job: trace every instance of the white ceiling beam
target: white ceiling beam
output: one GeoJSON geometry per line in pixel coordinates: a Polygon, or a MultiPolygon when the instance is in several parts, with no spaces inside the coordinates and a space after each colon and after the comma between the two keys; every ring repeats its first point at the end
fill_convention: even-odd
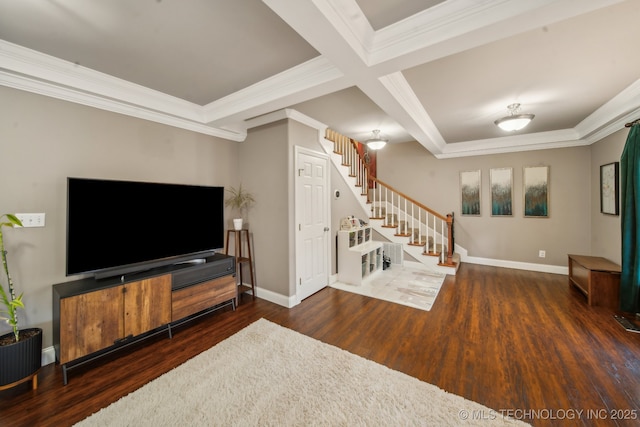
{"type": "MultiPolygon", "coordinates": [[[[405,128],[419,143],[436,156],[475,155],[480,147],[487,153],[505,151],[512,137],[447,145],[434,123],[400,72],[405,69],[526,31],[617,3],[623,0],[600,0],[577,3],[571,0],[542,0],[534,2],[516,2],[509,0],[450,0],[377,31],[373,30],[354,0],[298,0],[293,4],[285,0],[262,0],[301,36],[348,77],[376,104],[405,128]]],[[[583,145],[578,129],[543,133],[526,138],[526,142],[516,146],[515,151],[522,151],[534,147],[545,148],[558,147],[560,142],[571,145],[583,145]]]]}
{"type": "Polygon", "coordinates": [[[262,0],[319,52],[320,56],[202,107],[184,100],[0,40],[0,84],[224,138],[239,141],[244,140],[249,119],[355,85],[437,157],[485,154],[507,150],[507,140],[519,142],[513,150],[557,147],[561,144],[583,144],[605,136],[629,116],[639,112],[633,106],[639,94],[638,82],[583,121],[575,129],[535,134],[526,138],[504,138],[448,144],[402,74],[402,70],[528,30],[617,3],[623,0],[593,0],[586,2],[571,0],[539,0],[535,2],[515,2],[511,0],[450,0],[377,31],[373,29],[354,0],[262,0]]]}
{"type": "Polygon", "coordinates": [[[208,123],[216,122],[223,123],[228,120],[248,119],[257,115],[287,107],[293,103],[303,102],[318,95],[318,87],[321,95],[347,87],[353,83],[339,82],[345,77],[343,73],[324,57],[320,56],[304,63],[212,102],[204,106],[204,121],[208,123]]]}

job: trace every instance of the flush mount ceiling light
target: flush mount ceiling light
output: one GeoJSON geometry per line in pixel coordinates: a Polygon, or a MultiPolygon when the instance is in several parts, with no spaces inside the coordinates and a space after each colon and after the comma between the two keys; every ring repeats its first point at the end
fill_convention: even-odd
{"type": "Polygon", "coordinates": [[[493,122],[502,129],[506,131],[516,131],[521,129],[528,125],[529,123],[535,116],[534,114],[518,114],[520,111],[520,103],[511,104],[507,107],[509,111],[509,116],[504,117],[493,122]]]}
{"type": "Polygon", "coordinates": [[[371,149],[376,150],[380,149],[384,147],[388,141],[389,140],[383,139],[380,135],[380,130],[373,130],[372,133],[372,138],[368,139],[366,142],[367,147],[371,149]]]}

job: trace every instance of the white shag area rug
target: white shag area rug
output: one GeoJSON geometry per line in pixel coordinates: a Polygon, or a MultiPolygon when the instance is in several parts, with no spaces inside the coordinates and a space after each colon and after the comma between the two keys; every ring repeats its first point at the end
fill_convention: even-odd
{"type": "Polygon", "coordinates": [[[330,285],[334,288],[362,295],[428,311],[432,308],[446,275],[441,273],[419,268],[403,266],[393,266],[389,269],[380,271],[360,285],[355,285],[336,282],[330,285]]]}
{"type": "Polygon", "coordinates": [[[519,421],[503,418],[499,412],[442,390],[437,387],[265,320],[261,319],[227,339],[80,422],[76,426],[297,426],[323,425],[330,426],[385,426],[389,425],[448,426],[472,425],[485,426],[527,425],[519,421]]]}

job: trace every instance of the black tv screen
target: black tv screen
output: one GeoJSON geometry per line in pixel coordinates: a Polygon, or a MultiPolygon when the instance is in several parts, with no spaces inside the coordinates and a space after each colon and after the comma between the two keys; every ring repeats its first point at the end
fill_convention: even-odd
{"type": "Polygon", "coordinates": [[[224,187],[217,187],[123,181],[77,178],[67,178],[67,234],[66,275],[92,273],[99,277],[114,276],[205,256],[224,246],[224,187]]]}

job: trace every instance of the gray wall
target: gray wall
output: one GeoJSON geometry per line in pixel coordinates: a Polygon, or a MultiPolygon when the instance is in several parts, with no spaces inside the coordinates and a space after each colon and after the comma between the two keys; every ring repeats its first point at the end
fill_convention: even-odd
{"type": "MultiPolygon", "coordinates": [[[[442,213],[455,212],[456,242],[469,251],[469,256],[494,260],[561,266],[566,266],[566,254],[571,253],[598,255],[620,263],[620,217],[600,213],[599,188],[599,166],[619,160],[628,132],[625,128],[617,132],[591,146],[442,160],[437,160],[417,143],[391,144],[378,152],[378,178],[442,213]],[[523,218],[522,170],[524,166],[550,165],[550,218],[523,218]],[[513,167],[514,183],[514,215],[510,217],[491,217],[489,198],[489,168],[513,167]],[[482,171],[482,215],[478,217],[460,216],[459,171],[478,170],[482,171]],[[540,249],[546,250],[546,258],[542,259],[537,256],[540,249]]],[[[341,217],[349,215],[366,218],[351,191],[336,171],[332,169],[332,189],[340,190],[342,197],[332,201],[332,231],[335,238],[341,217]]],[[[335,245],[332,245],[332,273],[336,274],[335,245]]]]}
{"type": "Polygon", "coordinates": [[[294,154],[295,145],[318,151],[323,151],[318,142],[318,130],[293,120],[282,120],[270,124],[251,129],[246,140],[240,144],[239,154],[241,161],[238,168],[240,180],[245,188],[256,195],[256,204],[249,214],[250,229],[253,235],[255,264],[258,285],[260,289],[269,291],[287,298],[295,295],[295,245],[294,154]]]}
{"type": "MultiPolygon", "coordinates": [[[[292,120],[282,121],[251,130],[245,143],[237,143],[0,86],[0,147],[3,177],[0,182],[1,212],[46,212],[46,227],[6,231],[11,271],[20,290],[24,291],[27,310],[21,316],[23,326],[41,326],[45,332],[44,347],[51,346],[51,284],[75,279],[65,277],[66,177],[72,176],[210,185],[236,186],[240,183],[256,195],[257,205],[248,215],[250,227],[254,232],[254,254],[259,286],[284,296],[295,294],[293,239],[293,146],[298,145],[321,151],[316,130],[292,120]]],[[[381,179],[440,212],[456,212],[456,240],[475,257],[566,266],[566,253],[588,253],[605,256],[617,262],[620,258],[619,218],[599,213],[599,166],[619,159],[628,132],[624,129],[592,146],[444,160],[437,160],[416,143],[390,144],[378,153],[378,174],[381,179]],[[550,219],[522,218],[522,167],[531,165],[550,165],[550,219]],[[489,168],[514,167],[514,216],[509,218],[490,217],[488,200],[489,168]],[[483,211],[480,217],[460,217],[459,171],[474,169],[482,170],[483,211]],[[547,259],[536,257],[539,249],[547,250],[547,259]]],[[[364,215],[337,173],[331,170],[331,189],[340,189],[343,197],[332,201],[332,235],[336,233],[343,215],[364,215]]],[[[168,222],[177,211],[169,204],[167,214],[168,222]]],[[[335,273],[335,248],[332,243],[332,272],[335,273]]],[[[0,325],[0,333],[9,329],[0,325]]]]}
{"type": "Polygon", "coordinates": [[[591,254],[605,257],[619,264],[621,263],[621,226],[620,217],[600,213],[600,166],[614,162],[619,162],[629,130],[625,128],[596,143],[591,146],[592,157],[591,162],[591,219],[591,254]]]}
{"type": "Polygon", "coordinates": [[[591,156],[589,147],[569,148],[441,160],[437,160],[416,142],[386,146],[378,155],[378,175],[383,181],[441,213],[455,212],[455,242],[467,249],[469,256],[499,260],[565,266],[567,253],[589,253],[591,244],[591,156]],[[539,165],[550,165],[550,218],[523,218],[523,167],[539,165]],[[513,167],[513,205],[514,213],[512,217],[491,217],[490,212],[489,169],[503,167],[513,167]],[[482,178],[481,199],[481,216],[475,217],[460,215],[459,175],[461,171],[481,169],[482,178]],[[546,250],[546,259],[538,258],[538,250],[546,250]]]}
{"type": "Polygon", "coordinates": [[[281,121],[250,130],[246,140],[239,144],[239,153],[242,160],[238,166],[239,179],[243,187],[254,194],[256,201],[254,206],[249,212],[249,228],[253,237],[253,253],[258,286],[262,289],[267,289],[281,295],[289,295],[289,223],[287,181],[290,170],[287,151],[288,134],[286,121],[281,121]]]}
{"type": "MultiPolygon", "coordinates": [[[[7,247],[11,272],[19,292],[23,292],[27,309],[20,314],[21,325],[42,327],[44,331],[44,347],[52,346],[52,284],[78,278],[65,276],[66,180],[67,176],[191,184],[228,186],[237,184],[238,143],[224,140],[171,127],[12,89],[0,86],[0,145],[2,178],[0,182],[1,207],[0,213],[33,212],[46,212],[46,224],[45,228],[5,229],[7,247]]],[[[180,209],[167,201],[167,224],[175,220],[180,209]]],[[[189,224],[178,224],[168,227],[167,232],[178,232],[189,224]]],[[[3,321],[0,332],[8,330],[3,321]]]]}

